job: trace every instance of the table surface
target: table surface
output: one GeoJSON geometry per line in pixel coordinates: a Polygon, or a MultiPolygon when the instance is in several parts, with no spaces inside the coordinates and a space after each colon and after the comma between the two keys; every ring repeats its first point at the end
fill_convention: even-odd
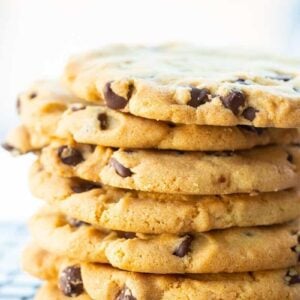
{"type": "Polygon", "coordinates": [[[22,249],[23,249],[29,239],[29,236],[25,224],[21,223],[4,222],[0,222],[0,300],[29,300],[33,299],[36,290],[40,283],[38,280],[22,272],[20,266],[20,261],[22,249]]]}

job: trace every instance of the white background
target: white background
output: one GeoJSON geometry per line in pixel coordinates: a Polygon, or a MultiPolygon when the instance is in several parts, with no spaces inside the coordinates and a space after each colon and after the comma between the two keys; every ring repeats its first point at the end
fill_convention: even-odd
{"type": "MultiPolygon", "coordinates": [[[[285,0],[94,0],[0,0],[0,137],[3,141],[6,132],[18,123],[15,113],[15,101],[17,93],[34,80],[47,77],[60,77],[65,61],[70,54],[97,47],[107,43],[118,42],[154,44],[169,41],[184,41],[211,46],[243,47],[249,49],[258,49],[295,54],[300,51],[300,1],[285,0]]],[[[30,196],[27,186],[27,171],[34,156],[14,158],[0,150],[0,181],[1,187],[0,220],[27,218],[38,202],[30,196]]]]}

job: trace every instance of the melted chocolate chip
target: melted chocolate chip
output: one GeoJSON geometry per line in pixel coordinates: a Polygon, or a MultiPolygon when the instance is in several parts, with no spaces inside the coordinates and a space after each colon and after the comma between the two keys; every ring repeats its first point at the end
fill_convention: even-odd
{"type": "Polygon", "coordinates": [[[13,155],[15,156],[24,154],[24,152],[23,152],[19,149],[7,143],[3,143],[2,145],[1,143],[1,147],[5,150],[9,152],[13,155]]]}
{"type": "Polygon", "coordinates": [[[204,88],[205,89],[192,88],[190,93],[191,97],[191,99],[188,103],[187,101],[187,105],[191,106],[195,108],[199,106],[204,104],[209,101],[209,92],[208,90],[204,88]]]}
{"type": "Polygon", "coordinates": [[[132,84],[131,83],[128,87],[127,98],[128,100],[131,99],[134,89],[134,85],[132,84]]]}
{"type": "Polygon", "coordinates": [[[37,93],[36,92],[32,92],[29,96],[30,99],[33,99],[37,97],[37,93]]]}
{"type": "Polygon", "coordinates": [[[242,116],[246,119],[250,121],[253,121],[255,119],[256,115],[256,113],[259,111],[257,110],[256,109],[252,107],[249,107],[247,108],[242,112],[242,116]]]}
{"type": "Polygon", "coordinates": [[[291,163],[293,163],[294,160],[292,154],[288,153],[287,158],[287,160],[291,163]]]}
{"type": "Polygon", "coordinates": [[[285,280],[288,285],[291,285],[300,283],[300,277],[298,273],[295,269],[289,269],[286,274],[285,276],[285,280]]]}
{"type": "Polygon", "coordinates": [[[83,221],[81,221],[75,218],[68,217],[67,220],[68,224],[73,227],[77,228],[83,225],[87,225],[89,224],[83,221]]]}
{"type": "Polygon", "coordinates": [[[238,125],[237,127],[243,130],[258,134],[259,135],[261,135],[264,131],[265,129],[263,128],[251,126],[245,125],[238,125]]]}
{"type": "Polygon", "coordinates": [[[16,105],[16,110],[19,115],[20,115],[21,111],[21,102],[20,98],[17,98],[16,105]]]}
{"type": "Polygon", "coordinates": [[[221,97],[221,100],[224,106],[225,107],[229,109],[236,115],[238,115],[239,111],[239,108],[245,104],[245,97],[243,93],[238,91],[234,91],[230,93],[227,96],[221,97]]]}
{"type": "Polygon", "coordinates": [[[73,182],[72,183],[71,188],[74,193],[81,193],[89,191],[93,189],[101,188],[101,185],[97,184],[93,182],[82,180],[80,179],[79,181],[79,179],[73,182]]]}
{"type": "Polygon", "coordinates": [[[291,75],[285,74],[277,74],[279,75],[269,76],[267,77],[273,80],[277,80],[286,82],[291,80],[293,77],[291,75]]]}
{"type": "Polygon", "coordinates": [[[76,297],[82,294],[84,291],[83,283],[81,275],[81,270],[79,266],[74,265],[66,268],[61,272],[59,280],[59,287],[61,291],[65,296],[72,297],[76,297]]]}
{"type": "Polygon", "coordinates": [[[135,152],[133,149],[127,148],[129,149],[124,149],[123,151],[129,154],[131,154],[135,152]]]}
{"type": "Polygon", "coordinates": [[[13,152],[18,150],[13,146],[7,143],[3,143],[2,145],[1,143],[1,147],[5,150],[9,152],[13,152]]]}
{"type": "Polygon", "coordinates": [[[251,232],[247,231],[243,233],[245,234],[245,235],[249,237],[253,237],[255,235],[251,232]]]}
{"type": "Polygon", "coordinates": [[[74,148],[67,146],[62,146],[58,148],[57,153],[60,159],[64,164],[68,165],[75,166],[80,163],[84,160],[82,155],[80,151],[74,148]]]}
{"type": "Polygon", "coordinates": [[[253,272],[249,271],[251,272],[248,272],[249,277],[253,280],[255,280],[255,276],[253,272]]]}
{"type": "Polygon", "coordinates": [[[221,175],[218,179],[218,182],[221,183],[225,183],[226,181],[226,180],[225,176],[221,175]]]}
{"type": "Polygon", "coordinates": [[[190,235],[186,235],[181,243],[175,250],[173,253],[173,255],[180,257],[184,257],[190,250],[190,247],[193,240],[193,237],[190,235]]]}
{"type": "Polygon", "coordinates": [[[175,150],[175,153],[178,155],[184,155],[185,153],[185,151],[175,150]]]}
{"type": "Polygon", "coordinates": [[[121,238],[132,239],[136,237],[136,233],[132,232],[117,231],[118,236],[121,238]]]}
{"type": "Polygon", "coordinates": [[[136,299],[133,295],[130,289],[126,286],[124,286],[124,287],[119,293],[115,299],[116,300],[136,300],[136,299]]]}
{"type": "Polygon", "coordinates": [[[291,285],[300,283],[300,276],[298,275],[294,275],[296,276],[291,276],[290,280],[289,281],[290,286],[291,285]]]}
{"type": "Polygon", "coordinates": [[[99,122],[100,126],[100,129],[103,130],[107,129],[108,125],[108,119],[106,113],[100,113],[97,118],[99,122]]]}
{"type": "Polygon", "coordinates": [[[106,103],[109,108],[116,109],[121,109],[125,107],[127,103],[127,99],[114,93],[111,87],[111,83],[113,82],[109,82],[105,85],[104,90],[104,98],[106,103]]]}
{"type": "Polygon", "coordinates": [[[171,122],[167,122],[168,127],[171,128],[175,128],[176,126],[176,124],[171,122]]]}
{"type": "Polygon", "coordinates": [[[111,158],[110,161],[110,165],[115,169],[116,173],[122,177],[128,177],[132,175],[133,174],[129,168],[127,168],[120,163],[114,158],[111,158]]]}

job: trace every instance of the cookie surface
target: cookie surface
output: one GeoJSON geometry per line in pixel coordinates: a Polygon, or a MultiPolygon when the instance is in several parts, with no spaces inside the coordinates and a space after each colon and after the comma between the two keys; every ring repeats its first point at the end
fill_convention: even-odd
{"type": "MultiPolygon", "coordinates": [[[[299,300],[300,287],[299,282],[299,268],[284,269],[269,271],[263,271],[243,273],[224,274],[182,275],[158,275],[142,274],[123,271],[115,269],[106,265],[81,263],[80,267],[82,283],[86,292],[92,299],[99,300],[124,299],[125,294],[129,300],[143,299],[147,300],[158,299],[164,300],[183,299],[208,300],[258,300],[265,299],[280,300],[284,299],[293,300],[299,300]]],[[[74,263],[63,262],[58,257],[56,265],[57,273],[54,279],[52,276],[49,280],[53,281],[58,279],[66,268],[74,267],[74,263]]],[[[32,274],[31,268],[36,269],[34,258],[31,262],[27,271],[32,274]]],[[[44,250],[38,249],[33,252],[39,251],[44,252],[44,250]]],[[[53,254],[47,253],[48,256],[54,256],[53,254]]],[[[51,259],[55,262],[55,257],[51,259]]],[[[32,250],[27,249],[27,252],[32,250]]]]}
{"type": "Polygon", "coordinates": [[[99,186],[92,182],[81,180],[77,178],[64,178],[46,172],[38,161],[32,166],[29,178],[30,185],[33,195],[46,201],[57,208],[64,214],[69,216],[106,229],[154,234],[165,233],[177,233],[200,232],[237,226],[240,227],[283,223],[300,217],[300,193],[296,190],[291,190],[250,195],[246,194],[238,194],[215,196],[198,196],[161,194],[131,191],[99,186]]]}
{"type": "MultiPolygon", "coordinates": [[[[248,149],[258,145],[300,143],[300,135],[297,129],[279,129],[273,128],[265,129],[248,126],[226,127],[187,125],[174,124],[141,118],[128,114],[121,113],[103,106],[97,106],[89,104],[69,94],[59,83],[50,81],[41,81],[36,83],[27,91],[19,96],[19,110],[22,123],[27,130],[28,139],[34,149],[48,144],[54,139],[62,139],[85,143],[114,147],[129,148],[154,148],[163,149],[211,151],[228,150],[248,149]]],[[[19,149],[28,148],[26,141],[15,135],[15,139],[9,138],[7,142],[19,149]],[[19,145],[22,141],[25,146],[19,145]]]]}
{"type": "Polygon", "coordinates": [[[129,233],[117,231],[109,231],[94,227],[80,221],[69,218],[48,207],[42,210],[33,217],[30,222],[30,231],[37,244],[48,251],[64,256],[81,261],[103,263],[109,263],[113,266],[124,270],[151,273],[205,273],[253,271],[288,267],[298,264],[298,237],[297,233],[299,229],[298,222],[284,225],[261,227],[232,228],[224,230],[217,230],[204,233],[197,233],[181,235],[170,234],[152,235],[129,233]]]}
{"type": "Polygon", "coordinates": [[[207,50],[185,45],[163,45],[159,47],[129,47],[116,45],[82,55],[75,56],[67,65],[65,71],[65,81],[73,92],[81,98],[105,104],[112,108],[150,119],[170,121],[176,123],[208,125],[234,126],[240,124],[253,125],[257,127],[300,127],[300,91],[299,77],[300,61],[262,55],[239,53],[233,51],[207,50]]]}
{"type": "Polygon", "coordinates": [[[115,150],[98,146],[94,147],[84,144],[72,145],[54,145],[43,149],[40,158],[42,164],[47,171],[65,177],[79,177],[83,179],[99,182],[116,187],[151,192],[189,194],[221,194],[263,192],[276,191],[296,186],[299,178],[296,165],[299,165],[300,147],[289,147],[273,146],[257,148],[245,151],[231,152],[214,152],[210,153],[202,152],[157,151],[143,150],[115,150]]]}

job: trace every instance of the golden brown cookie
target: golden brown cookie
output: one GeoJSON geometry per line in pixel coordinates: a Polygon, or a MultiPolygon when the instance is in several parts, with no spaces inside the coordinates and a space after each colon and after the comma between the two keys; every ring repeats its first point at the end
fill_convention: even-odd
{"type": "Polygon", "coordinates": [[[27,131],[27,140],[15,134],[8,139],[8,143],[21,150],[28,148],[28,139],[34,149],[48,144],[54,139],[62,139],[85,143],[112,147],[133,148],[151,148],[196,151],[213,151],[247,149],[260,145],[300,143],[300,136],[297,129],[261,128],[255,128],[251,126],[224,127],[175,124],[136,117],[132,115],[119,112],[104,106],[98,106],[90,104],[71,95],[56,81],[39,81],[34,84],[25,92],[19,96],[18,108],[23,126],[27,131]]]}
{"type": "Polygon", "coordinates": [[[296,164],[300,165],[300,148],[294,147],[271,146],[255,148],[250,150],[233,152],[189,152],[142,150],[119,150],[83,144],[65,145],[56,144],[43,149],[40,158],[42,164],[47,171],[64,177],[78,177],[95,182],[99,182],[116,187],[151,192],[182,194],[222,194],[264,192],[276,191],[294,187],[298,184],[299,176],[296,164]]]}
{"type": "Polygon", "coordinates": [[[202,233],[195,233],[182,235],[174,234],[168,234],[152,235],[105,230],[91,226],[79,220],[70,219],[59,213],[55,209],[47,207],[33,216],[29,224],[32,236],[39,246],[51,252],[74,259],[87,262],[108,263],[115,267],[129,271],[166,274],[171,273],[200,273],[241,272],[283,268],[297,265],[299,258],[298,234],[299,226],[298,222],[283,225],[259,227],[231,228],[224,230],[218,230],[202,233]]]}
{"type": "MultiPolygon", "coordinates": [[[[48,278],[53,282],[58,282],[62,296],[66,286],[70,286],[74,292],[79,285],[73,285],[72,282],[82,283],[84,290],[92,299],[99,300],[109,300],[113,299],[120,300],[135,300],[139,299],[148,300],[156,299],[161,300],[188,299],[203,300],[258,300],[265,299],[280,300],[284,299],[291,300],[299,300],[300,286],[300,281],[299,277],[300,271],[299,267],[269,271],[264,271],[241,273],[223,274],[181,275],[154,275],[129,272],[118,270],[106,265],[98,264],[76,263],[65,260],[57,259],[56,268],[58,271],[55,277],[48,278]],[[71,280],[65,280],[65,276],[66,272],[72,274],[71,280]],[[60,284],[63,280],[64,285],[60,284]]],[[[32,273],[30,267],[34,268],[35,261],[34,258],[28,266],[27,272],[32,273]]],[[[51,287],[52,295],[58,295],[57,290],[51,287]]],[[[86,294],[82,293],[78,295],[76,299],[80,299],[86,294]]],[[[45,296],[49,295],[49,287],[46,292],[45,296]]],[[[53,256],[53,254],[48,253],[47,256],[53,256]]],[[[38,298],[43,300],[49,298],[38,298]]],[[[59,300],[64,298],[56,298],[59,300]]],[[[38,250],[44,252],[44,250],[38,250]]]]}
{"type": "Polygon", "coordinates": [[[65,68],[65,80],[74,94],[84,99],[104,104],[111,108],[149,119],[161,120],[188,124],[232,126],[240,124],[253,125],[257,127],[300,127],[300,90],[299,77],[300,61],[281,57],[233,51],[205,49],[186,45],[164,45],[156,47],[128,46],[120,46],[116,45],[73,57],[65,68]]]}
{"type": "Polygon", "coordinates": [[[248,226],[267,225],[287,222],[300,217],[300,192],[294,189],[277,192],[210,196],[150,193],[125,190],[98,185],[92,182],[73,177],[65,178],[46,172],[40,162],[36,161],[31,169],[29,180],[32,193],[37,197],[45,200],[50,204],[56,207],[61,212],[69,216],[106,229],[154,234],[167,233],[175,233],[200,232],[237,226],[242,227],[248,226]]]}

